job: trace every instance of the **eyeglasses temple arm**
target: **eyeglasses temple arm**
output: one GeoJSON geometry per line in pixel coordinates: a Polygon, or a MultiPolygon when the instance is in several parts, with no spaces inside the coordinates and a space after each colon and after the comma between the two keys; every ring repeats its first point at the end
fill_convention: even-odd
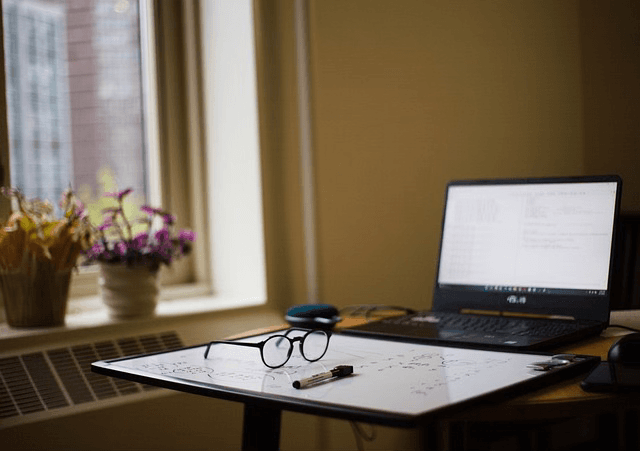
{"type": "Polygon", "coordinates": [[[221,340],[223,341],[213,341],[208,344],[205,353],[204,358],[206,359],[207,358],[212,344],[229,344],[242,346],[249,347],[261,348],[262,347],[264,342],[256,343],[241,342],[233,341],[227,341],[221,340]]]}

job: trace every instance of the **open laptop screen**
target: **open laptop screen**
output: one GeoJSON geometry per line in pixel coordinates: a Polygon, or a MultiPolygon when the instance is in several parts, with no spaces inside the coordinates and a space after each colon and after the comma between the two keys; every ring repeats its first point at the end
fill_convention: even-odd
{"type": "Polygon", "coordinates": [[[614,222],[618,204],[619,178],[600,180],[542,181],[503,181],[478,183],[468,182],[452,183],[448,186],[443,223],[441,248],[436,290],[468,290],[486,293],[501,293],[509,305],[527,304],[527,297],[534,299],[541,295],[586,296],[608,296],[614,222]]]}

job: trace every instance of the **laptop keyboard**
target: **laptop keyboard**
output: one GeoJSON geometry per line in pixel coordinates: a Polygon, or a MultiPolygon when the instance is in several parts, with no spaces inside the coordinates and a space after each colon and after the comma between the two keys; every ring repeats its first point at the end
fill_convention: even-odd
{"type": "Polygon", "coordinates": [[[498,316],[489,316],[458,314],[451,314],[439,312],[427,312],[414,315],[388,318],[382,321],[389,323],[415,327],[427,326],[431,328],[434,324],[439,329],[460,330],[495,333],[518,336],[543,337],[550,337],[568,334],[593,325],[593,323],[576,321],[540,319],[517,318],[498,316]]]}

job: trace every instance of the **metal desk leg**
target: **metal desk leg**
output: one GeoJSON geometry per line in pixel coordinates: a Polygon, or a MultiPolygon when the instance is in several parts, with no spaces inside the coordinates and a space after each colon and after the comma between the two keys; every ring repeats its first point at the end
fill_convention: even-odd
{"type": "Polygon", "coordinates": [[[438,438],[439,432],[439,422],[435,421],[431,421],[433,422],[426,423],[419,426],[419,449],[422,451],[435,451],[439,450],[439,442],[438,438]]]}
{"type": "Polygon", "coordinates": [[[640,416],[638,410],[631,410],[623,413],[623,428],[625,445],[624,449],[629,450],[635,450],[640,449],[640,443],[639,438],[638,431],[640,424],[640,416]]]}
{"type": "Polygon", "coordinates": [[[277,451],[279,447],[281,420],[281,410],[267,407],[261,407],[246,403],[244,409],[242,451],[256,451],[260,450],[269,451],[277,451]]]}

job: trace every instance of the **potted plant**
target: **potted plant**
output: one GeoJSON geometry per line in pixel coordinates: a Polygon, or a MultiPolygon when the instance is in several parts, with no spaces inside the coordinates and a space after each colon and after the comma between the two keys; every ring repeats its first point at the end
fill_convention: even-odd
{"type": "Polygon", "coordinates": [[[91,226],[83,205],[69,189],[64,192],[59,205],[64,217],[56,219],[53,206],[49,201],[26,197],[17,189],[3,188],[2,193],[12,201],[12,213],[6,222],[0,228],[0,295],[4,304],[8,324],[15,327],[56,326],[64,324],[71,272],[76,265],[79,254],[91,245],[91,226]]]}
{"type": "Polygon", "coordinates": [[[174,231],[176,217],[160,209],[144,205],[140,209],[142,217],[138,222],[143,225],[143,231],[134,232],[134,226],[125,213],[124,200],[133,190],[129,188],[115,193],[105,193],[106,197],[115,199],[116,205],[103,209],[103,222],[95,228],[95,239],[92,246],[84,252],[87,264],[98,263],[100,267],[99,283],[103,301],[108,306],[111,317],[119,319],[151,316],[155,311],[159,290],[158,272],[162,265],[169,266],[174,260],[190,253],[192,243],[195,239],[195,235],[191,230],[183,229],[174,231]]]}

